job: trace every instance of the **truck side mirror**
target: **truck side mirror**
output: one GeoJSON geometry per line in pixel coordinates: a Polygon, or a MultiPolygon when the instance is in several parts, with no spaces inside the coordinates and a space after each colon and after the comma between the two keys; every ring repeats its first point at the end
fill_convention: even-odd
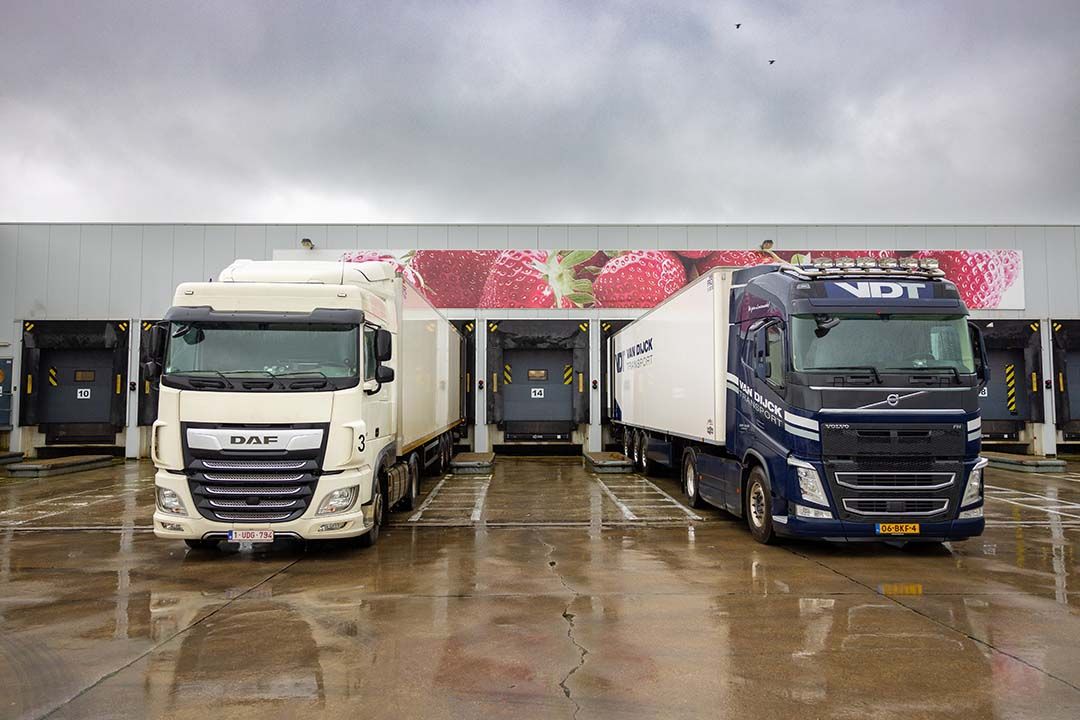
{"type": "Polygon", "coordinates": [[[393,368],[383,365],[378,365],[375,370],[375,381],[381,385],[382,384],[393,382],[395,375],[393,368]]]}
{"type": "Polygon", "coordinates": [[[985,386],[989,382],[990,376],[990,372],[984,336],[981,329],[973,323],[969,322],[968,326],[973,349],[974,357],[975,373],[981,385],[985,386]]]}
{"type": "Polygon", "coordinates": [[[155,361],[160,362],[163,358],[168,337],[168,323],[157,323],[150,329],[150,357],[155,361]]]}
{"type": "Polygon", "coordinates": [[[376,330],[376,360],[380,363],[388,361],[392,358],[392,336],[389,331],[380,328],[376,330]]]}
{"type": "Polygon", "coordinates": [[[160,376],[162,369],[161,364],[156,360],[149,360],[141,364],[142,371],[146,379],[152,381],[160,376]]]}

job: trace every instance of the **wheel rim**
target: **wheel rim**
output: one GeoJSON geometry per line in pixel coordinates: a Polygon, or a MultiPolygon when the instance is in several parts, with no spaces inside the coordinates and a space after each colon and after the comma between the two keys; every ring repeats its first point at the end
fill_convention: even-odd
{"type": "Polygon", "coordinates": [[[686,493],[688,497],[693,498],[696,493],[696,479],[694,469],[692,464],[688,462],[686,472],[686,493]]]}
{"type": "Polygon", "coordinates": [[[373,527],[377,528],[381,526],[383,510],[383,494],[380,488],[375,499],[375,505],[373,511],[373,527]]]}
{"type": "Polygon", "coordinates": [[[749,501],[749,507],[751,520],[755,526],[759,528],[763,526],[765,521],[766,507],[766,500],[764,490],[762,486],[759,482],[755,482],[752,486],[749,501]]]}

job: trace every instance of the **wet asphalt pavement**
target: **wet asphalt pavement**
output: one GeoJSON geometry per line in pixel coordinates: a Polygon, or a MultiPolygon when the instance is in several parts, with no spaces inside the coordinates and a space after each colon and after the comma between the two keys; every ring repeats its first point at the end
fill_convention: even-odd
{"type": "Polygon", "coordinates": [[[912,551],[879,544],[840,545],[794,542],[766,548],[753,542],[741,523],[719,513],[686,509],[674,479],[587,475],[578,459],[499,458],[493,477],[427,479],[425,502],[414,513],[396,513],[376,548],[275,546],[201,553],[151,535],[152,469],[145,462],[44,480],[0,480],[0,717],[176,717],[180,718],[297,717],[303,713],[380,718],[594,718],[717,717],[888,718],[1080,718],[1080,590],[1076,552],[1080,539],[1080,473],[1049,476],[989,471],[986,535],[966,542],[912,551]]]}

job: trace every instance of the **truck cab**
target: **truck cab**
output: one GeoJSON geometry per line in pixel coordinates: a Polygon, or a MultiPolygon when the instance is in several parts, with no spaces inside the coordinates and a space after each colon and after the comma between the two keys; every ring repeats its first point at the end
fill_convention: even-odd
{"type": "Polygon", "coordinates": [[[732,283],[728,353],[728,390],[736,397],[727,406],[728,452],[740,462],[738,478],[731,483],[754,537],[765,542],[777,535],[843,539],[958,540],[981,534],[984,528],[979,392],[988,378],[980,334],[968,324],[966,309],[956,288],[932,262],[905,259],[903,266],[896,262],[844,258],[811,266],[774,265],[735,271],[732,283]]]}

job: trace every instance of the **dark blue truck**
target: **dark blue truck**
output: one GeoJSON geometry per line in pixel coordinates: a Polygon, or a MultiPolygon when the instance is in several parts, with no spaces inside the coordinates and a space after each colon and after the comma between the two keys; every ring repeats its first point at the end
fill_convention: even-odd
{"type": "Polygon", "coordinates": [[[621,426],[625,452],[643,472],[656,463],[680,469],[684,491],[694,507],[707,503],[745,518],[753,537],[764,544],[779,536],[845,540],[940,541],[968,539],[984,529],[979,392],[988,379],[985,349],[956,288],[931,261],[839,258],[810,266],[778,264],[710,272],[613,336],[610,341],[612,418],[621,426]]]}

